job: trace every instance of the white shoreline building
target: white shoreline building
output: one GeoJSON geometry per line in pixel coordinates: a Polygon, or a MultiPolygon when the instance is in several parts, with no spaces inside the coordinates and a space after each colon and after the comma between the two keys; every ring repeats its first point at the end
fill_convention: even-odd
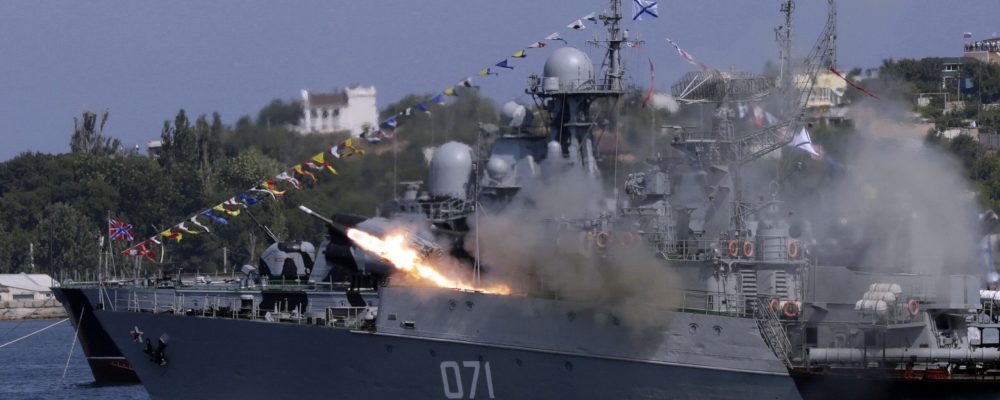
{"type": "Polygon", "coordinates": [[[365,128],[377,127],[378,112],[376,104],[376,89],[372,86],[351,86],[341,91],[333,93],[313,93],[305,89],[301,90],[303,113],[296,130],[304,134],[331,134],[336,132],[349,131],[352,136],[357,137],[365,128]]]}

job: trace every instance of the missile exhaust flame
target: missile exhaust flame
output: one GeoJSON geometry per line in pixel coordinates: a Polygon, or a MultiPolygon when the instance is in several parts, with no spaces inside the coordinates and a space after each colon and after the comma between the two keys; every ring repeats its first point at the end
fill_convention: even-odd
{"type": "Polygon", "coordinates": [[[507,295],[511,293],[511,289],[507,285],[499,284],[488,286],[478,286],[447,277],[423,259],[419,253],[408,245],[406,235],[401,233],[389,234],[383,239],[358,229],[350,228],[346,230],[346,235],[357,245],[363,249],[375,254],[389,262],[397,269],[412,276],[417,277],[441,287],[478,291],[487,293],[507,295]]]}

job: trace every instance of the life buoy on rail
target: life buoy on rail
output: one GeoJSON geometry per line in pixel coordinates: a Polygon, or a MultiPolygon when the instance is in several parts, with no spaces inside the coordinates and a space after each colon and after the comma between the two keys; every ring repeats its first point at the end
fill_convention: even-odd
{"type": "Polygon", "coordinates": [[[772,298],[769,303],[769,305],[768,305],[771,310],[775,312],[779,311],[779,300],[776,298],[772,298]]]}
{"type": "Polygon", "coordinates": [[[788,246],[787,254],[789,258],[789,259],[793,259],[793,260],[797,258],[799,251],[797,243],[795,240],[790,240],[788,246]]]}
{"type": "Polygon", "coordinates": [[[920,308],[919,304],[916,299],[910,299],[907,303],[907,310],[911,316],[916,316],[920,313],[920,308]]]}
{"type": "Polygon", "coordinates": [[[735,240],[730,240],[727,247],[730,257],[734,257],[738,256],[739,249],[739,245],[737,241],[735,240]]]}
{"type": "Polygon", "coordinates": [[[601,231],[595,237],[595,243],[597,247],[602,249],[607,247],[610,240],[610,235],[606,232],[601,231]]]}
{"type": "Polygon", "coordinates": [[[782,311],[785,316],[789,318],[795,318],[799,314],[800,310],[799,305],[794,301],[790,300],[786,302],[782,308],[782,311]]]}
{"type": "Polygon", "coordinates": [[[754,255],[754,246],[752,241],[746,240],[743,244],[743,252],[744,256],[749,257],[753,257],[754,255]]]}

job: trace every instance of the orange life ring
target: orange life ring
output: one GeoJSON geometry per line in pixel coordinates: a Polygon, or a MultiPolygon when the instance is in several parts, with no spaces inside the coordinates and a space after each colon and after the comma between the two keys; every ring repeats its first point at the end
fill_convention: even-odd
{"type": "Polygon", "coordinates": [[[597,234],[595,238],[595,244],[600,248],[606,248],[610,240],[610,235],[606,232],[601,231],[597,234]]]}
{"type": "Polygon", "coordinates": [[[919,314],[920,310],[919,304],[916,299],[910,299],[907,303],[907,310],[910,314],[912,316],[916,316],[919,314]]]}
{"type": "Polygon", "coordinates": [[[782,311],[785,316],[789,318],[793,318],[797,316],[800,310],[799,305],[794,301],[790,300],[785,303],[786,304],[782,307],[782,311]]]}
{"type": "Polygon", "coordinates": [[[768,305],[771,310],[776,312],[779,311],[779,300],[776,298],[772,298],[769,303],[769,305],[768,305]]]}
{"type": "Polygon", "coordinates": [[[743,246],[743,252],[744,256],[749,257],[753,257],[754,253],[754,246],[752,242],[748,240],[745,240],[743,246]]]}
{"type": "Polygon", "coordinates": [[[798,255],[798,250],[797,242],[794,240],[790,240],[788,246],[788,255],[789,259],[796,259],[798,255]]]}
{"type": "Polygon", "coordinates": [[[730,256],[734,257],[738,256],[739,249],[739,245],[737,241],[735,240],[730,240],[728,243],[728,251],[730,256]]]}

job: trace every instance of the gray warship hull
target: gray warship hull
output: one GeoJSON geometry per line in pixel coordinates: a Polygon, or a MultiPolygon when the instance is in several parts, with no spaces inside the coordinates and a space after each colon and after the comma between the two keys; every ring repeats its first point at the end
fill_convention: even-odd
{"type": "MultiPolygon", "coordinates": [[[[304,291],[269,288],[252,289],[227,287],[229,289],[207,287],[179,288],[160,288],[137,286],[119,286],[79,285],[52,288],[53,293],[67,311],[96,383],[102,385],[127,385],[140,383],[130,364],[109,336],[108,332],[97,319],[94,312],[108,304],[130,305],[157,312],[185,313],[212,308],[217,309],[224,304],[237,306],[242,297],[250,297],[258,308],[293,309],[309,304],[317,308],[348,305],[350,301],[345,291],[321,290],[304,291]]],[[[374,293],[364,292],[357,295],[355,300],[370,305],[377,305],[378,300],[374,293]]]]}
{"type": "Polygon", "coordinates": [[[796,399],[800,397],[786,369],[762,340],[754,319],[681,312],[669,314],[669,326],[640,338],[630,334],[626,328],[578,305],[560,301],[423,288],[384,288],[375,329],[355,330],[312,325],[96,309],[95,314],[154,399],[263,398],[472,399],[550,399],[554,398],[637,399],[728,399],[737,394],[746,399],[796,399]],[[167,363],[154,362],[143,341],[167,338],[163,353],[167,363]],[[137,341],[132,333],[137,327],[144,336],[137,341]]]}

